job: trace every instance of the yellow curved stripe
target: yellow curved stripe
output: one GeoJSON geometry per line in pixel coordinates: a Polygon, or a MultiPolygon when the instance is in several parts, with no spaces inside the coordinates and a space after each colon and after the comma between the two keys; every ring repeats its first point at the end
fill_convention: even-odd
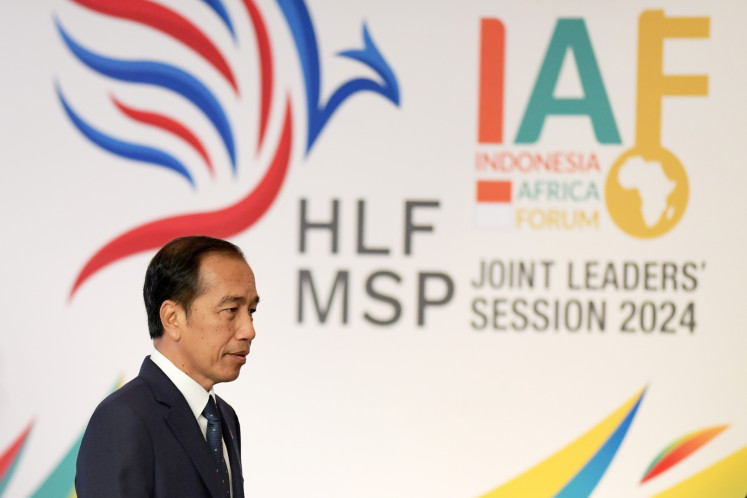
{"type": "Polygon", "coordinates": [[[644,388],[596,426],[558,452],[524,473],[495,489],[485,494],[480,498],[537,498],[552,497],[558,493],[594,455],[620,424],[643,394],[644,388]]]}
{"type": "Polygon", "coordinates": [[[747,492],[747,445],[731,455],[704,470],[669,489],[652,497],[653,498],[700,498],[704,497],[743,498],[747,492]]]}

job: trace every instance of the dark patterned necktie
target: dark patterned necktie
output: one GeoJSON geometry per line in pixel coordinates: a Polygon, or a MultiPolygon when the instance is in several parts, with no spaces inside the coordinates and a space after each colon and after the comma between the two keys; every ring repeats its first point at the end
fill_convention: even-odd
{"type": "Polygon", "coordinates": [[[209,400],[205,408],[202,413],[207,420],[206,440],[214,459],[216,466],[216,471],[219,475],[219,479],[221,490],[225,492],[225,496],[230,496],[230,487],[227,467],[223,452],[222,435],[220,416],[213,397],[209,395],[209,400]]]}

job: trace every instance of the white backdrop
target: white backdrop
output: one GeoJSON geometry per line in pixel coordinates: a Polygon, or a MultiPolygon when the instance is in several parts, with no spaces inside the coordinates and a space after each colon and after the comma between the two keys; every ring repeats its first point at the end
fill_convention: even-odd
{"type": "MultiPolygon", "coordinates": [[[[747,175],[741,164],[746,111],[745,7],[735,1],[645,2],[338,2],[311,0],[306,4],[318,45],[321,108],[343,83],[363,77],[378,89],[387,87],[380,71],[390,67],[400,94],[359,91],[347,96],[309,145],[307,87],[292,31],[278,1],[256,1],[267,30],[274,76],[265,139],[259,147],[262,90],[258,38],[243,1],[223,0],[236,37],[207,2],[164,0],[157,2],[200,29],[226,61],[239,91],[200,53],[144,21],[119,19],[71,1],[7,2],[0,23],[1,112],[0,133],[3,328],[0,361],[0,496],[69,496],[72,490],[71,457],[93,408],[121,380],[133,379],[150,348],[141,296],[142,279],[153,248],[115,258],[88,277],[71,297],[72,286],[89,259],[112,239],[156,219],[226,208],[239,202],[260,183],[282,141],[286,101],[290,103],[290,155],[279,193],[255,224],[234,227],[227,237],[243,248],[256,275],[261,305],[256,317],[257,339],[239,380],[216,388],[240,413],[247,495],[263,497],[432,497],[517,496],[500,487],[573,442],[646,389],[618,448],[605,450],[612,460],[593,475],[593,496],[653,497],[707,469],[717,469],[679,487],[679,497],[712,489],[716,496],[744,496],[747,441],[745,264],[744,191],[747,175]],[[637,97],[658,83],[639,80],[641,61],[652,57],[653,43],[639,54],[640,15],[659,8],[669,17],[706,19],[708,35],[663,41],[663,73],[707,76],[707,95],[663,96],[660,126],[636,114],[637,97]],[[172,88],[120,79],[92,69],[65,43],[57,25],[85,49],[112,60],[159,60],[196,76],[223,108],[235,142],[236,174],[232,174],[228,150],[207,114],[172,88]],[[690,194],[681,199],[683,177],[663,164],[647,165],[626,192],[664,199],[658,208],[613,202],[606,189],[614,162],[652,129],[682,164],[690,194]],[[176,171],[112,154],[84,136],[64,110],[56,89],[81,118],[107,136],[169,153],[191,173],[194,186],[176,171]],[[660,475],[640,483],[649,464],[669,445],[693,432],[726,424],[729,428],[660,475]],[[110,97],[134,108],[168,116],[190,128],[204,145],[214,167],[212,176],[198,152],[173,134],[124,115],[110,97]],[[533,166],[500,169],[497,157],[546,157],[554,153],[582,162],[587,168],[559,172],[533,166]],[[347,275],[347,319],[344,323],[341,285],[322,324],[303,276],[309,275],[323,307],[338,275],[347,275]],[[479,182],[511,182],[511,199],[487,206],[476,198],[479,182]],[[543,104],[527,109],[542,69],[563,60],[543,104]],[[335,54],[361,49],[364,23],[384,61],[366,63],[335,54]],[[482,20],[499,19],[505,28],[505,53],[491,44],[481,47],[482,20]],[[331,222],[334,201],[338,201],[338,252],[332,252],[331,230],[302,229],[301,203],[306,202],[306,222],[331,222]],[[522,120],[547,112],[538,139],[516,143],[522,120]],[[495,121],[502,115],[503,138],[479,139],[480,108],[495,121]],[[604,324],[583,319],[573,332],[576,306],[588,311],[588,301],[605,310],[604,324]],[[615,215],[636,217],[644,208],[652,219],[635,234],[620,227],[615,215]],[[499,273],[521,264],[536,267],[533,285],[499,273]],[[480,93],[481,69],[504,67],[484,95],[480,93]],[[589,116],[617,130],[620,139],[600,140],[589,116]],[[492,285],[476,286],[484,263],[492,266],[492,285]],[[497,81],[504,81],[502,112],[484,99],[500,97],[497,81]],[[550,104],[573,98],[572,111],[550,111],[550,104]],[[360,247],[388,249],[388,254],[365,254],[360,247]],[[625,270],[641,275],[626,288],[625,270]],[[556,327],[552,312],[556,300],[562,313],[556,327]],[[721,488],[707,488],[718,469],[721,488]],[[552,56],[553,42],[564,57],[552,56]]],[[[546,469],[561,485],[535,496],[554,496],[589,461],[590,455],[567,459],[568,469],[546,469]]]]}

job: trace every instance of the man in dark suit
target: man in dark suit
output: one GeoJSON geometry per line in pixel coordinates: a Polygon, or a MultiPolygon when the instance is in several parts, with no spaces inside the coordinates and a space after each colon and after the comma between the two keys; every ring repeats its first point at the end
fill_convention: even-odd
{"type": "Polygon", "coordinates": [[[156,351],[145,359],[138,376],[103,401],[96,409],[84,434],[77,461],[76,490],[79,497],[200,497],[243,498],[243,477],[240,456],[240,431],[238,419],[233,409],[213,393],[214,384],[235,380],[246,359],[255,333],[252,318],[259,300],[253,273],[238,247],[226,241],[201,236],[179,238],[170,242],[155,255],[146,272],[144,295],[150,333],[156,351]]]}

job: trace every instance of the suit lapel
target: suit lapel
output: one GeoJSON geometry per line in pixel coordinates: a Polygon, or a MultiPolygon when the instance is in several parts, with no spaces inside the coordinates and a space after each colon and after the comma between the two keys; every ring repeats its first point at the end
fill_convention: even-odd
{"type": "Polygon", "coordinates": [[[218,480],[215,471],[215,463],[195,418],[186,401],[181,393],[161,370],[147,357],[141,368],[140,374],[152,388],[156,400],[169,407],[164,417],[166,423],[189,457],[212,496],[221,496],[218,480]]]}
{"type": "Polygon", "coordinates": [[[241,463],[238,445],[239,444],[237,431],[233,423],[233,420],[229,420],[225,409],[223,409],[224,404],[223,400],[216,396],[218,400],[218,409],[220,413],[222,434],[228,450],[232,476],[233,498],[243,498],[243,481],[241,463]]]}

